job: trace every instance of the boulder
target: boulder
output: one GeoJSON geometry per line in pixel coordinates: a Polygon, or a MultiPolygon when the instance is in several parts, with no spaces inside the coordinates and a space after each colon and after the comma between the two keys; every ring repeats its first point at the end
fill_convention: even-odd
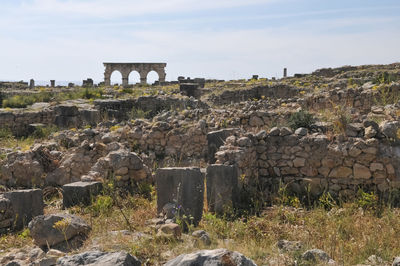
{"type": "Polygon", "coordinates": [[[280,130],[280,136],[287,136],[292,134],[293,132],[290,128],[286,127],[282,127],[280,130]]]}
{"type": "Polygon", "coordinates": [[[199,168],[184,167],[182,168],[176,167],[178,168],[161,168],[157,170],[155,180],[156,178],[157,202],[157,209],[158,213],[162,212],[163,207],[168,203],[176,203],[178,215],[185,215],[188,217],[192,217],[195,225],[201,220],[203,208],[204,196],[204,177],[199,168]]]}
{"type": "Polygon", "coordinates": [[[281,251],[290,252],[297,251],[301,249],[302,247],[302,243],[298,241],[278,240],[280,241],[277,242],[277,246],[281,251]]]}
{"type": "Polygon", "coordinates": [[[400,266],[400,257],[395,257],[393,261],[392,266],[400,266]]]}
{"type": "Polygon", "coordinates": [[[206,173],[207,195],[207,199],[208,207],[211,212],[215,212],[222,215],[225,212],[231,210],[235,207],[238,200],[239,195],[238,184],[238,172],[236,166],[232,166],[220,165],[214,164],[207,167],[206,173]]]}
{"type": "Polygon", "coordinates": [[[83,182],[79,181],[81,182],[76,182],[64,185],[62,195],[63,193],[63,204],[64,208],[68,208],[77,205],[89,205],[91,202],[93,197],[100,193],[102,186],[102,182],[83,182]]]}
{"type": "Polygon", "coordinates": [[[307,251],[303,253],[302,258],[303,260],[315,262],[328,262],[330,261],[330,257],[327,253],[322,250],[318,249],[310,249],[312,250],[307,250],[307,251]]]}
{"type": "Polygon", "coordinates": [[[197,230],[193,232],[192,235],[195,239],[195,243],[201,242],[202,244],[207,246],[211,245],[211,240],[209,235],[206,231],[202,230],[197,230]]]}
{"type": "Polygon", "coordinates": [[[161,225],[159,229],[158,230],[158,234],[161,235],[172,235],[174,238],[179,239],[181,236],[182,235],[181,228],[178,224],[172,223],[167,224],[161,225]]]}
{"type": "Polygon", "coordinates": [[[43,202],[43,194],[41,189],[29,189],[25,190],[17,190],[4,193],[4,197],[10,201],[13,209],[14,216],[14,220],[13,225],[15,230],[21,230],[25,226],[31,221],[33,217],[43,214],[44,203],[43,202]]]}
{"type": "Polygon", "coordinates": [[[307,128],[301,127],[295,130],[295,134],[299,136],[303,136],[307,135],[308,131],[307,128]]]}
{"type": "Polygon", "coordinates": [[[51,214],[47,215],[41,215],[34,218],[29,224],[30,232],[35,244],[41,247],[53,247],[57,248],[57,244],[64,244],[66,240],[69,242],[75,238],[76,244],[74,240],[73,246],[78,246],[84,240],[91,229],[89,225],[81,218],[77,216],[69,214],[51,214]]]}
{"type": "Polygon", "coordinates": [[[224,249],[216,249],[214,250],[202,250],[189,254],[183,254],[167,262],[164,266],[185,266],[194,265],[198,266],[207,265],[212,265],[247,266],[254,266],[256,265],[252,260],[237,252],[224,249]]]}
{"type": "Polygon", "coordinates": [[[98,251],[90,251],[70,256],[67,256],[59,258],[56,265],[63,266],[77,266],[82,265],[93,266],[97,265],[106,266],[140,266],[141,262],[135,257],[124,251],[111,253],[98,251]]]}
{"type": "Polygon", "coordinates": [[[397,139],[397,132],[400,127],[400,122],[396,121],[383,121],[380,126],[380,130],[385,137],[392,139],[397,139]]]}

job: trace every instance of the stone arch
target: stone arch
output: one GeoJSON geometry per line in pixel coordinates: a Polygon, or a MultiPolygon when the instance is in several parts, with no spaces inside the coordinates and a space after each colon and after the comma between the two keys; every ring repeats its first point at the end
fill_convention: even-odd
{"type": "MultiPolygon", "coordinates": [[[[123,77],[122,72],[116,69],[112,71],[110,75],[110,86],[111,84],[113,75],[114,75],[118,74],[116,75],[121,76],[121,78],[123,77]]],[[[122,81],[117,82],[119,83],[122,81]]],[[[112,86],[114,83],[113,81],[113,83],[112,86]]]]}
{"type": "MultiPolygon", "coordinates": [[[[160,77],[158,73],[156,72],[158,71],[152,70],[151,70],[147,73],[146,78],[146,82],[150,81],[149,80],[149,76],[153,76],[154,73],[157,77],[158,78],[154,81],[159,81],[160,77]]],[[[150,84],[152,83],[151,81],[150,84]]]]}
{"type": "Polygon", "coordinates": [[[151,71],[156,71],[159,77],[159,82],[165,82],[166,73],[165,72],[166,63],[103,63],[105,67],[104,78],[104,82],[106,86],[110,86],[111,80],[111,74],[116,70],[120,71],[122,75],[122,85],[126,87],[129,83],[129,74],[133,71],[139,72],[141,84],[147,84],[147,74],[151,71]]]}
{"type": "Polygon", "coordinates": [[[134,84],[142,82],[140,80],[140,75],[139,71],[135,70],[133,70],[129,72],[128,77],[128,83],[130,82],[130,84],[134,84]],[[131,82],[129,81],[131,81],[132,77],[132,75],[137,75],[138,77],[138,78],[137,82],[133,83],[131,82]]]}

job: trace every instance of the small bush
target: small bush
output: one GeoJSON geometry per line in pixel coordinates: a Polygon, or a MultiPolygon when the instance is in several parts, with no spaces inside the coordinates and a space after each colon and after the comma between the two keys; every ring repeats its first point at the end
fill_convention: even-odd
{"type": "Polygon", "coordinates": [[[141,109],[136,108],[132,108],[131,112],[130,113],[130,118],[133,119],[140,119],[149,118],[150,112],[151,111],[145,111],[141,109]]]}
{"type": "Polygon", "coordinates": [[[398,80],[398,76],[396,76],[396,74],[386,72],[382,72],[378,77],[377,76],[373,82],[376,84],[389,84],[398,80]]]}
{"type": "Polygon", "coordinates": [[[13,138],[13,135],[10,129],[8,128],[1,128],[0,131],[0,139],[6,139],[13,138]]]}
{"type": "Polygon", "coordinates": [[[109,214],[112,209],[113,205],[113,200],[111,196],[105,195],[99,195],[90,207],[90,209],[92,212],[94,216],[105,215],[109,214]]]}
{"type": "Polygon", "coordinates": [[[377,210],[379,206],[379,200],[377,195],[373,192],[368,193],[363,191],[362,189],[359,189],[357,195],[357,200],[356,202],[357,206],[365,210],[377,210]]]}
{"type": "Polygon", "coordinates": [[[307,111],[301,110],[297,112],[292,114],[289,119],[289,126],[294,130],[301,127],[308,128],[310,128],[312,124],[313,124],[315,120],[312,114],[308,113],[307,111]]]}
{"type": "Polygon", "coordinates": [[[33,133],[32,134],[33,137],[37,139],[44,139],[48,138],[51,134],[58,131],[58,128],[55,126],[48,126],[44,127],[37,127],[33,133]]]}
{"type": "Polygon", "coordinates": [[[329,192],[325,193],[325,191],[320,197],[318,201],[319,201],[319,205],[325,209],[325,210],[329,210],[336,206],[336,202],[335,201],[329,192]]]}

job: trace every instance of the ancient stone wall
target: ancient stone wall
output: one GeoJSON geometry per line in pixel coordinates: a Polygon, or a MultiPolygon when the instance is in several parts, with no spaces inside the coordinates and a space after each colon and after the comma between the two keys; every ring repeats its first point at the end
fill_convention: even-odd
{"type": "Polygon", "coordinates": [[[105,114],[109,118],[115,118],[120,121],[129,119],[132,115],[132,111],[140,109],[144,112],[150,117],[151,117],[164,110],[179,109],[191,109],[202,108],[206,109],[208,108],[207,104],[197,100],[186,98],[188,97],[183,98],[162,96],[144,96],[136,99],[129,99],[107,100],[98,100],[94,101],[95,108],[101,112],[104,117],[105,114]]]}
{"type": "Polygon", "coordinates": [[[280,181],[292,190],[300,194],[306,194],[306,188],[310,186],[313,197],[329,191],[333,196],[350,196],[355,194],[360,186],[364,188],[376,190],[385,194],[392,188],[400,188],[400,175],[399,160],[400,146],[395,145],[386,139],[368,138],[352,138],[337,140],[331,140],[326,135],[314,133],[305,135],[305,129],[294,132],[287,128],[274,128],[268,134],[264,131],[242,137],[231,136],[216,154],[217,163],[230,164],[237,164],[240,174],[244,180],[261,182],[262,186],[269,191],[276,191],[280,181]]]}
{"type": "Polygon", "coordinates": [[[60,128],[69,128],[78,127],[87,124],[97,124],[100,120],[100,115],[99,111],[92,109],[80,109],[73,105],[59,105],[54,107],[37,110],[33,110],[25,109],[17,111],[7,111],[9,110],[0,111],[0,124],[2,128],[9,128],[16,136],[25,136],[29,131],[28,129],[30,124],[56,125],[60,128]]]}
{"type": "Polygon", "coordinates": [[[240,102],[249,100],[254,99],[261,99],[262,96],[266,98],[289,98],[299,96],[300,90],[296,88],[283,84],[275,84],[277,85],[265,86],[259,86],[250,88],[246,88],[235,90],[226,90],[219,95],[214,95],[210,96],[209,100],[214,104],[221,105],[240,102]]]}

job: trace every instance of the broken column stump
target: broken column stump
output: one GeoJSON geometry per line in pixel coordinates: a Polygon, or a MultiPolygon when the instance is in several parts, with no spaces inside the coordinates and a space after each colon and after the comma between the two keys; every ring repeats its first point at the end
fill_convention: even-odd
{"type": "Polygon", "coordinates": [[[102,182],[84,182],[80,181],[78,182],[71,183],[63,186],[63,204],[64,208],[67,208],[78,205],[89,205],[91,202],[93,197],[97,195],[101,192],[102,188],[102,182]]]}
{"type": "Polygon", "coordinates": [[[176,205],[178,214],[193,217],[193,223],[197,225],[202,216],[204,197],[204,175],[201,173],[200,168],[185,167],[181,168],[177,167],[178,168],[162,168],[157,170],[156,174],[157,206],[158,214],[162,211],[163,206],[168,203],[172,203],[176,205]]]}
{"type": "Polygon", "coordinates": [[[29,189],[25,190],[17,190],[4,193],[4,198],[10,200],[14,213],[13,230],[20,230],[24,228],[31,221],[33,217],[43,214],[44,203],[43,202],[43,194],[41,189],[29,189]]]}
{"type": "Polygon", "coordinates": [[[239,196],[238,183],[238,172],[236,166],[228,165],[224,165],[214,164],[207,167],[206,177],[207,191],[207,197],[208,209],[212,212],[222,215],[228,211],[234,210],[239,196]]]}

